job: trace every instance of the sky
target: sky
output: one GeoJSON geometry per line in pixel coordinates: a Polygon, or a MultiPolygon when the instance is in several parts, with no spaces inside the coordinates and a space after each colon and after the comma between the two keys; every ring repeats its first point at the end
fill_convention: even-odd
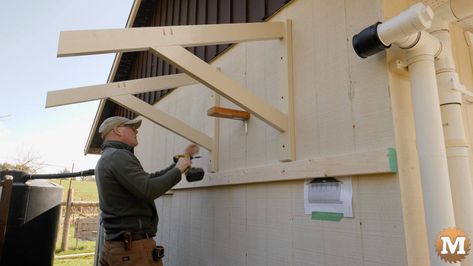
{"type": "Polygon", "coordinates": [[[24,0],[22,1],[0,1],[0,8],[0,92],[0,162],[14,163],[28,153],[39,159],[44,166],[39,173],[56,173],[66,169],[78,171],[95,168],[98,155],[84,155],[84,148],[96,113],[99,101],[76,104],[45,109],[46,96],[49,91],[106,83],[115,54],[68,57],[57,58],[58,41],[60,31],[75,30],[124,28],[134,0],[83,0],[79,1],[51,0],[24,0]]]}

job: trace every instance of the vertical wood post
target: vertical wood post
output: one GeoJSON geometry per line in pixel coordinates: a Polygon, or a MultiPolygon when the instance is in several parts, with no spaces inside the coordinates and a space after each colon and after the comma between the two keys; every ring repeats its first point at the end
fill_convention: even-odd
{"type": "Polygon", "coordinates": [[[2,182],[1,204],[0,205],[0,258],[1,258],[5,240],[7,224],[8,220],[9,211],[11,195],[12,191],[13,177],[7,174],[2,182]]]}
{"type": "Polygon", "coordinates": [[[69,187],[68,192],[65,215],[64,221],[62,238],[61,247],[61,251],[65,251],[68,250],[68,240],[70,224],[70,218],[72,211],[72,206],[74,190],[70,188],[69,187]]]}
{"type": "MultiPolygon", "coordinates": [[[[74,231],[74,236],[76,241],[75,242],[75,250],[77,250],[78,246],[78,241],[77,232],[78,226],[77,221],[75,217],[75,212],[73,212],[72,217],[73,215],[72,221],[74,225],[75,230],[74,231]]],[[[82,211],[82,206],[80,211],[81,213],[82,211]]]]}

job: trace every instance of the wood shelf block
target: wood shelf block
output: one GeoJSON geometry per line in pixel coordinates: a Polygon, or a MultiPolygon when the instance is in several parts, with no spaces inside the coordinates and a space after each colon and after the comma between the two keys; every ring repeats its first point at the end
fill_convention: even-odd
{"type": "Polygon", "coordinates": [[[215,117],[232,119],[246,121],[250,118],[250,113],[245,111],[215,106],[207,110],[207,115],[215,117]]]}

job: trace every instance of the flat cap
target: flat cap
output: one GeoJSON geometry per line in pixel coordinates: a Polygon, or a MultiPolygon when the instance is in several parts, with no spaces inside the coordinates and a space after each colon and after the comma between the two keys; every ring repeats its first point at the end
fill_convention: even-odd
{"type": "Polygon", "coordinates": [[[104,120],[100,126],[98,132],[101,134],[102,140],[113,128],[125,125],[131,125],[134,129],[138,129],[141,125],[142,121],[141,119],[135,119],[131,120],[127,118],[119,116],[114,116],[108,118],[104,120]]]}

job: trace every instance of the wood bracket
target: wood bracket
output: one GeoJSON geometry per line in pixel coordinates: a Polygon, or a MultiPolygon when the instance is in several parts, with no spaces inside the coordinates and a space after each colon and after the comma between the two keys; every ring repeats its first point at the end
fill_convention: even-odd
{"type": "Polygon", "coordinates": [[[223,118],[246,121],[250,118],[250,114],[249,112],[233,109],[216,106],[214,106],[207,110],[207,115],[210,116],[222,118],[223,118]]]}

